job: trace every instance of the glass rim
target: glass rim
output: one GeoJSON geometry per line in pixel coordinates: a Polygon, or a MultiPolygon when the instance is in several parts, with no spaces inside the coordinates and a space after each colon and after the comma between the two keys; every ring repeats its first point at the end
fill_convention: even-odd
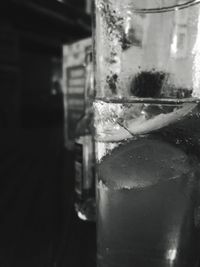
{"type": "Polygon", "coordinates": [[[181,3],[174,5],[164,7],[156,8],[134,8],[133,6],[132,10],[133,12],[138,13],[161,13],[173,11],[177,11],[185,8],[199,4],[200,4],[200,0],[191,0],[189,1],[184,2],[186,3],[181,3]]]}

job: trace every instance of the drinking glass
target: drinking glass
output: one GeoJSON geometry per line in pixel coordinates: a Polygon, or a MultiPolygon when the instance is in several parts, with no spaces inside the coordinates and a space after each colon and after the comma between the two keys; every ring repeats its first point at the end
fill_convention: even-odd
{"type": "Polygon", "coordinates": [[[96,92],[96,98],[94,103],[95,123],[95,141],[97,176],[97,245],[98,249],[97,258],[98,267],[197,267],[199,262],[200,204],[200,53],[200,1],[156,0],[95,0],[95,11],[93,32],[94,42],[96,92]]]}

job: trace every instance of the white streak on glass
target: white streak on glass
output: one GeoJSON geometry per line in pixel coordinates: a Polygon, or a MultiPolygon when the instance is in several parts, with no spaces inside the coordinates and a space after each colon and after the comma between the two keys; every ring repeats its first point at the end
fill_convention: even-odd
{"type": "MultiPolygon", "coordinates": [[[[200,12],[199,13],[198,23],[197,30],[197,35],[196,40],[192,53],[194,57],[193,68],[193,97],[200,97],[200,12]]],[[[200,11],[200,9],[198,10],[200,11]]]]}

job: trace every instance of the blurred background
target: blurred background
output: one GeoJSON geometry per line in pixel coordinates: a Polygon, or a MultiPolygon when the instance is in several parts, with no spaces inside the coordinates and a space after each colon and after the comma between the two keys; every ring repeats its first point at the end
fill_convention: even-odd
{"type": "Polygon", "coordinates": [[[74,267],[95,266],[95,224],[81,221],[75,215],[73,206],[74,198],[74,154],[73,145],[75,124],[83,112],[84,84],[84,75],[83,66],[86,48],[91,44],[91,0],[8,0],[0,2],[0,182],[0,267],[15,266],[41,266],[50,267],[65,266],[74,267]]]}

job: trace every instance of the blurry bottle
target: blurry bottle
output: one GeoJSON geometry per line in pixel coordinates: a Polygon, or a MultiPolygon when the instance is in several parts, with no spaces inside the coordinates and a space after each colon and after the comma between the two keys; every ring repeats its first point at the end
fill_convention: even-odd
{"type": "Polygon", "coordinates": [[[93,76],[94,78],[92,63],[92,50],[88,49],[86,53],[85,66],[85,73],[86,77],[85,86],[85,112],[77,124],[76,130],[75,147],[75,209],[79,218],[84,220],[93,221],[95,220],[95,183],[94,160],[94,145],[92,132],[93,128],[93,103],[94,93],[93,76]]]}

